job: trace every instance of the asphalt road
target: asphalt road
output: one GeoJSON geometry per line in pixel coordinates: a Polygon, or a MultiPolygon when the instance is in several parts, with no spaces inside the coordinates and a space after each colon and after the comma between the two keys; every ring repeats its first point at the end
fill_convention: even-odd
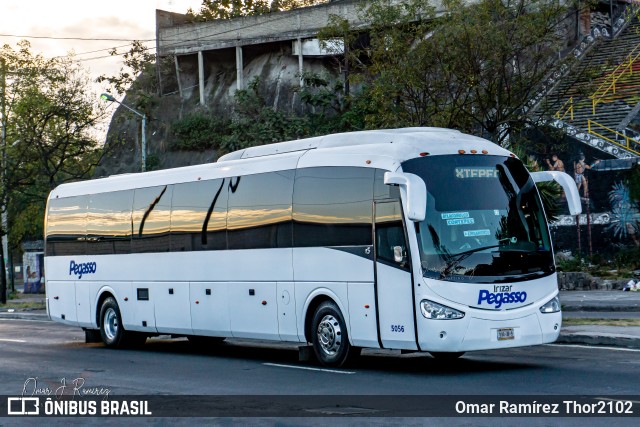
{"type": "MultiPolygon", "coordinates": [[[[485,351],[470,353],[451,364],[444,364],[425,354],[401,354],[391,351],[366,351],[353,367],[340,370],[327,370],[308,362],[299,362],[296,345],[278,345],[232,339],[210,350],[197,350],[184,339],[153,338],[139,350],[110,350],[99,344],[84,344],[84,333],[80,329],[49,322],[1,319],[0,324],[0,395],[21,395],[24,388],[29,395],[36,388],[58,388],[63,378],[69,386],[75,379],[81,378],[85,387],[108,389],[112,395],[144,394],[217,395],[425,395],[562,395],[640,395],[640,350],[630,350],[554,345],[496,351],[485,351]]],[[[585,425],[581,418],[543,420],[537,424],[533,418],[520,419],[516,424],[540,425],[585,425]]],[[[491,418],[470,421],[469,425],[508,425],[491,418]]],[[[462,421],[443,418],[441,425],[457,425],[462,421]]],[[[636,425],[636,418],[623,420],[615,425],[636,425]]],[[[594,419],[588,425],[607,425],[607,419],[594,419]]],[[[383,418],[375,418],[373,424],[386,424],[383,418]]]]}

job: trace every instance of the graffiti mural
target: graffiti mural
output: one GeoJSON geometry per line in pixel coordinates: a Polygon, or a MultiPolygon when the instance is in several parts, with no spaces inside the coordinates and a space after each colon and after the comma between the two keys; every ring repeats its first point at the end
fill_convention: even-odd
{"type": "Polygon", "coordinates": [[[579,152],[562,151],[554,157],[549,156],[549,161],[543,160],[549,169],[562,168],[576,180],[582,205],[582,213],[579,217],[570,215],[566,207],[566,198],[558,201],[564,210],[555,221],[549,223],[556,250],[594,254],[611,254],[624,247],[640,247],[640,204],[638,200],[633,200],[627,184],[630,175],[640,163],[640,159],[606,159],[596,152],[579,152]]]}
{"type": "Polygon", "coordinates": [[[631,200],[629,188],[621,182],[618,182],[613,185],[613,189],[609,193],[609,200],[611,204],[611,223],[606,229],[613,231],[614,236],[623,239],[630,238],[636,246],[640,246],[640,241],[638,237],[640,233],[640,211],[637,203],[631,200]]]}

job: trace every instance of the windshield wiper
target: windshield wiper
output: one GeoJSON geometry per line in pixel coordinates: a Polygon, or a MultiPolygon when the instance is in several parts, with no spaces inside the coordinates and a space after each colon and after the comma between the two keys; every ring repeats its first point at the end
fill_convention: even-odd
{"type": "Polygon", "coordinates": [[[450,273],[450,271],[459,265],[463,260],[467,258],[472,254],[484,250],[496,248],[501,245],[490,245],[492,246],[481,247],[468,250],[454,255],[450,255],[446,263],[445,268],[441,271],[440,275],[440,279],[447,277],[450,273]]]}
{"type": "Polygon", "coordinates": [[[504,241],[514,244],[518,242],[516,237],[511,237],[507,238],[500,239],[498,244],[486,246],[475,248],[453,255],[449,255],[444,269],[440,272],[440,280],[449,275],[452,268],[459,266],[460,262],[461,262],[472,254],[478,252],[485,250],[497,248],[501,246],[504,241]]]}

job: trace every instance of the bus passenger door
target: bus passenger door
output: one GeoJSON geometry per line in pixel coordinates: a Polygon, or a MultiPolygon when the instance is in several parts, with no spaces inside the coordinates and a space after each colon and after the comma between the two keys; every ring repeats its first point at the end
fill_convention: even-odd
{"type": "Polygon", "coordinates": [[[375,253],[376,300],[378,312],[378,324],[381,342],[384,348],[408,349],[417,350],[415,327],[415,309],[411,267],[401,206],[399,200],[375,201],[375,253]]]}

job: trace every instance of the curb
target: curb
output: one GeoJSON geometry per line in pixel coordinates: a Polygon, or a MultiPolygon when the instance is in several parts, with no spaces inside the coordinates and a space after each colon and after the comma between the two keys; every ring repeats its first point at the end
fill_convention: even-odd
{"type": "Polygon", "coordinates": [[[609,334],[611,335],[600,335],[584,333],[569,333],[565,334],[561,333],[555,343],[560,344],[580,344],[594,346],[602,346],[617,347],[633,349],[640,349],[640,337],[631,337],[609,334]]]}
{"type": "Polygon", "coordinates": [[[632,305],[610,305],[606,306],[596,305],[576,305],[562,306],[562,311],[567,312],[583,311],[586,312],[640,312],[640,304],[636,304],[632,305]]]}
{"type": "Polygon", "coordinates": [[[47,321],[51,321],[49,317],[46,313],[31,313],[27,311],[15,312],[8,312],[4,311],[0,313],[0,320],[5,319],[16,320],[14,319],[23,320],[30,320],[47,321]]]}

